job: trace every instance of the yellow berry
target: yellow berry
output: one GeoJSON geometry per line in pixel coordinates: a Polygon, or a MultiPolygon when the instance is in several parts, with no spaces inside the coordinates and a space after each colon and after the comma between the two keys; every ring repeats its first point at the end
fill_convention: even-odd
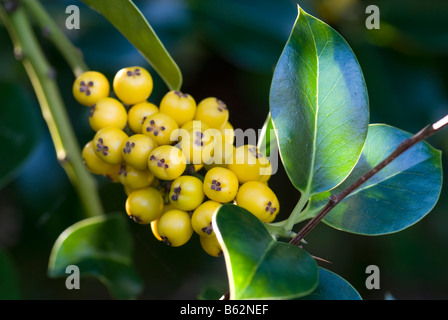
{"type": "Polygon", "coordinates": [[[113,165],[107,163],[97,156],[97,154],[95,153],[93,141],[89,141],[82,149],[82,157],[83,161],[87,168],[90,173],[97,175],[104,175],[108,173],[113,167],[113,165]]]}
{"type": "Polygon", "coordinates": [[[225,203],[233,201],[237,193],[239,185],[238,180],[235,174],[231,171],[225,168],[220,167],[216,167],[209,170],[205,175],[203,184],[204,190],[205,195],[210,199],[221,203],[225,203]]]}
{"type": "Polygon", "coordinates": [[[191,225],[191,220],[189,214],[185,211],[176,209],[165,212],[160,218],[158,224],[158,233],[164,243],[170,246],[177,247],[184,245],[191,238],[194,231],[191,225]]]}
{"type": "Polygon", "coordinates": [[[75,99],[81,104],[89,107],[95,104],[100,99],[109,96],[110,92],[110,85],[108,80],[102,73],[95,71],[87,71],[82,74],[76,78],[73,84],[72,91],[75,99]]]}
{"type": "Polygon", "coordinates": [[[118,177],[120,183],[131,188],[136,189],[140,189],[148,186],[152,183],[154,179],[154,175],[149,169],[141,170],[137,169],[132,166],[128,164],[121,165],[118,177]]]}
{"type": "Polygon", "coordinates": [[[160,112],[164,113],[168,115],[174,120],[176,121],[179,127],[188,122],[193,120],[196,110],[196,103],[192,96],[188,94],[175,90],[174,90],[167,93],[162,99],[159,106],[160,112]]]}
{"type": "Polygon", "coordinates": [[[269,178],[269,171],[270,163],[268,159],[260,152],[256,146],[250,145],[244,145],[237,148],[236,149],[232,159],[229,164],[228,162],[227,168],[234,172],[238,179],[241,184],[250,181],[254,181],[262,179],[262,175],[264,179],[269,178]]]}
{"type": "Polygon", "coordinates": [[[153,172],[156,177],[162,180],[173,180],[181,176],[186,169],[187,161],[185,156],[181,150],[173,146],[168,145],[164,145],[156,148],[151,152],[148,161],[148,165],[149,169],[153,172]]]}
{"type": "Polygon", "coordinates": [[[142,126],[147,117],[154,113],[159,112],[159,108],[152,103],[145,101],[133,105],[128,112],[128,123],[129,127],[133,132],[138,134],[142,133],[142,126]]]}
{"type": "Polygon", "coordinates": [[[244,208],[256,216],[263,222],[269,223],[273,221],[279,212],[280,206],[278,199],[274,192],[264,183],[257,181],[249,181],[241,185],[236,196],[236,204],[244,208]]]}
{"type": "Polygon", "coordinates": [[[148,224],[157,219],[161,217],[163,210],[163,199],[161,195],[158,190],[152,187],[149,187],[141,189],[132,192],[127,198],[126,203],[126,211],[129,217],[139,224],[148,224]]]}
{"type": "Polygon", "coordinates": [[[122,152],[124,161],[137,169],[142,170],[148,169],[148,159],[151,152],[158,146],[156,142],[151,137],[141,134],[134,134],[127,139],[124,145],[122,152]]]}
{"type": "Polygon", "coordinates": [[[228,120],[229,116],[229,112],[225,103],[218,99],[213,97],[202,99],[197,106],[196,113],[194,119],[201,121],[208,125],[211,128],[215,128],[221,130],[225,125],[228,120]]]}
{"type": "Polygon", "coordinates": [[[128,135],[122,130],[118,128],[114,127],[107,127],[99,130],[95,135],[93,139],[94,146],[95,152],[101,159],[107,163],[112,164],[121,164],[123,160],[122,152],[123,146],[128,138],[128,135]]]}
{"type": "Polygon", "coordinates": [[[204,251],[211,256],[216,257],[218,257],[222,255],[222,249],[220,244],[215,234],[214,236],[208,237],[200,237],[200,244],[204,251]]]}
{"type": "Polygon", "coordinates": [[[207,200],[195,209],[193,213],[191,218],[193,230],[200,236],[203,237],[210,237],[215,235],[212,224],[212,218],[215,212],[220,208],[222,204],[218,202],[211,200],[207,200]]]}
{"type": "Polygon", "coordinates": [[[163,113],[159,112],[151,115],[146,118],[143,124],[142,129],[143,134],[147,135],[152,138],[156,141],[158,145],[167,145],[171,144],[177,140],[178,126],[176,122],[169,116],[163,113]]]}
{"type": "Polygon", "coordinates": [[[121,102],[116,99],[108,97],[105,97],[98,100],[95,104],[90,107],[89,119],[89,123],[91,127],[95,132],[105,127],[116,127],[122,130],[126,127],[127,121],[127,113],[126,109],[121,102]]]}
{"type": "Polygon", "coordinates": [[[129,105],[133,105],[144,101],[148,99],[152,92],[153,88],[153,81],[152,77],[149,72],[145,69],[139,66],[134,66],[132,67],[127,67],[122,69],[117,72],[113,80],[113,89],[116,96],[125,104],[129,105]]]}
{"type": "Polygon", "coordinates": [[[196,177],[192,176],[185,175],[177,178],[172,182],[170,191],[169,196],[169,200],[172,205],[176,208],[185,211],[191,211],[195,209],[202,203],[204,198],[203,185],[200,179],[196,177]]]}

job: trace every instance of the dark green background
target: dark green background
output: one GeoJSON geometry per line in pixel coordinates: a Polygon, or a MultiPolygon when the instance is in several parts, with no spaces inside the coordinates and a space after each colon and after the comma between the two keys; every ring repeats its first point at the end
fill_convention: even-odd
{"type": "MultiPolygon", "coordinates": [[[[182,91],[190,93],[198,100],[214,95],[226,102],[230,110],[230,121],[237,129],[261,128],[268,112],[269,90],[273,71],[297,15],[297,3],[287,0],[152,0],[136,2],[182,70],[184,81],[182,91]]],[[[354,50],[365,76],[370,100],[371,123],[386,123],[410,132],[415,132],[448,113],[448,64],[448,2],[436,0],[357,1],[308,0],[299,2],[304,10],[328,23],[341,33],[354,50]],[[366,7],[371,4],[379,5],[382,29],[369,31],[365,26],[366,7]]],[[[104,286],[94,279],[81,279],[81,290],[66,290],[65,279],[49,279],[46,274],[48,259],[54,241],[65,228],[84,217],[74,191],[56,159],[52,143],[27,76],[21,64],[14,59],[11,42],[4,26],[0,28],[0,92],[13,84],[29,102],[31,110],[19,118],[1,119],[10,122],[36,122],[40,129],[36,145],[31,155],[0,193],[0,247],[9,257],[19,283],[18,295],[24,299],[110,299],[104,286]]],[[[439,202],[431,213],[415,225],[396,234],[377,237],[366,237],[344,233],[321,224],[308,235],[306,247],[311,254],[333,262],[319,264],[348,280],[359,292],[364,299],[448,299],[448,249],[448,200],[445,182],[439,202]],[[365,286],[365,268],[372,263],[380,268],[380,290],[367,290],[365,286]]],[[[227,277],[223,258],[213,258],[202,252],[197,236],[185,246],[178,248],[166,247],[156,240],[147,226],[140,226],[128,220],[135,243],[135,263],[146,284],[140,299],[194,299],[200,296],[217,297],[227,291],[227,277]]],[[[131,65],[149,66],[138,52],[102,17],[77,1],[47,1],[43,3],[70,39],[81,49],[90,68],[105,73],[110,80],[120,68],[131,65]],[[65,30],[65,7],[72,4],[79,5],[81,12],[81,29],[65,30]]],[[[49,60],[57,70],[57,79],[81,147],[94,136],[87,119],[88,109],[77,104],[71,95],[72,73],[58,52],[36,29],[49,60]]],[[[271,180],[271,186],[278,194],[284,215],[292,210],[299,196],[281,169],[271,180]]],[[[100,191],[106,211],[124,211],[125,196],[121,187],[99,178],[100,191]]],[[[443,151],[444,174],[447,174],[448,130],[428,140],[433,146],[443,151]]],[[[150,100],[157,103],[168,89],[153,71],[156,86],[150,100]]],[[[15,98],[3,93],[0,97],[0,107],[13,102],[15,98]]],[[[0,148],[0,160],[8,157],[8,148],[0,148]]]]}

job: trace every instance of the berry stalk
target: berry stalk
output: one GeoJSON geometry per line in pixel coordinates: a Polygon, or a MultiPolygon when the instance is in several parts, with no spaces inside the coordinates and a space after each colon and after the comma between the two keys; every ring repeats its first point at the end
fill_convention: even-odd
{"type": "Polygon", "coordinates": [[[428,125],[410,138],[404,141],[384,160],[338,194],[331,196],[328,202],[315,217],[308,222],[289,243],[295,245],[297,245],[333,208],[350,194],[362,185],[399,156],[413,146],[435,134],[448,125],[448,115],[431,125],[428,125]]]}
{"type": "Polygon", "coordinates": [[[17,59],[21,61],[30,79],[40,105],[42,113],[50,132],[55,147],[58,160],[66,172],[71,182],[74,186],[79,196],[87,216],[94,216],[103,214],[103,208],[93,179],[85,168],[78,143],[66,111],[55,77],[55,71],[46,58],[37,40],[23,7],[18,3],[10,9],[0,6],[0,16],[7,28],[14,46],[14,52],[17,59]]]}

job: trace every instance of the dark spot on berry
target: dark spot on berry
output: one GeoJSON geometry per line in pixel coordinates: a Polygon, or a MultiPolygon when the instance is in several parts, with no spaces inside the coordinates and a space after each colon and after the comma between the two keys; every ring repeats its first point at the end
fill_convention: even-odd
{"type": "Polygon", "coordinates": [[[220,182],[216,180],[212,180],[211,189],[217,191],[221,191],[221,184],[220,182]]]}
{"type": "Polygon", "coordinates": [[[97,147],[96,151],[101,151],[104,156],[107,156],[108,154],[108,146],[104,145],[103,139],[101,138],[98,139],[97,147]]]}
{"type": "Polygon", "coordinates": [[[127,141],[124,149],[123,150],[124,153],[130,153],[135,146],[135,143],[134,142],[130,143],[131,142],[127,141]]]}
{"type": "Polygon", "coordinates": [[[170,246],[172,245],[171,243],[166,236],[161,236],[163,243],[170,246]]]}
{"type": "Polygon", "coordinates": [[[125,177],[127,176],[126,165],[122,165],[121,164],[120,169],[118,173],[120,175],[124,175],[125,177]]]}
{"type": "Polygon", "coordinates": [[[251,147],[248,149],[255,158],[262,158],[263,156],[263,154],[259,152],[258,151],[256,147],[251,147]]]}
{"type": "Polygon", "coordinates": [[[80,87],[79,91],[86,94],[88,97],[91,93],[90,88],[94,86],[94,82],[92,81],[90,81],[86,84],[85,80],[80,82],[80,87]]]}
{"type": "Polygon", "coordinates": [[[227,108],[226,104],[222,101],[218,99],[216,99],[216,100],[218,104],[218,109],[221,113],[222,112],[225,110],[227,110],[227,108]]]}
{"type": "Polygon", "coordinates": [[[91,106],[90,109],[89,113],[89,117],[93,117],[96,107],[96,104],[95,104],[91,106]]]}
{"type": "Polygon", "coordinates": [[[154,120],[150,120],[149,125],[146,129],[147,132],[153,132],[154,136],[158,136],[159,132],[162,131],[166,130],[167,129],[163,126],[157,126],[154,120]]]}
{"type": "Polygon", "coordinates": [[[158,158],[152,155],[151,157],[150,155],[150,161],[157,161],[157,165],[158,167],[162,167],[166,169],[169,168],[169,165],[165,163],[165,159],[161,158],[163,159],[158,159],[158,158]]]}
{"type": "Polygon", "coordinates": [[[130,215],[129,217],[132,219],[137,223],[141,223],[143,221],[141,219],[135,216],[130,215]]]}
{"type": "Polygon", "coordinates": [[[274,214],[277,209],[278,208],[272,207],[272,203],[270,200],[267,204],[267,205],[265,209],[265,211],[271,212],[270,213],[271,215],[274,214]]]}
{"type": "Polygon", "coordinates": [[[180,193],[181,192],[181,188],[180,186],[178,187],[173,188],[173,194],[171,198],[173,201],[177,201],[180,193]]]}
{"type": "Polygon", "coordinates": [[[127,76],[132,77],[139,76],[141,75],[140,71],[141,70],[137,68],[133,71],[129,70],[126,72],[127,76]]]}
{"type": "Polygon", "coordinates": [[[213,229],[211,221],[210,224],[203,228],[201,230],[205,233],[209,235],[213,232],[213,229]]]}

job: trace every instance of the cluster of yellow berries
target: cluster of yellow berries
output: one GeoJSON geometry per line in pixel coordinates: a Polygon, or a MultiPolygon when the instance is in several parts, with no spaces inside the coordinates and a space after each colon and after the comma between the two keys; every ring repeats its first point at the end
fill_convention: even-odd
{"type": "Polygon", "coordinates": [[[89,119],[90,126],[95,132],[94,138],[83,147],[82,154],[85,165],[92,174],[108,176],[112,181],[123,184],[127,197],[125,208],[128,216],[140,224],[150,224],[155,237],[167,244],[176,247],[185,244],[195,232],[199,235],[201,245],[206,252],[213,256],[220,256],[221,250],[212,226],[212,216],[223,203],[233,203],[245,208],[264,222],[272,222],[279,211],[279,201],[267,184],[273,169],[268,159],[253,145],[235,146],[235,130],[229,122],[229,111],[225,103],[214,97],[208,97],[197,103],[191,95],[175,90],[167,92],[161,100],[158,106],[148,101],[153,89],[153,81],[150,72],[139,66],[124,68],[118,71],[113,80],[112,91],[108,79],[100,72],[88,71],[79,76],[73,84],[73,95],[79,103],[90,108],[89,119]]]}

